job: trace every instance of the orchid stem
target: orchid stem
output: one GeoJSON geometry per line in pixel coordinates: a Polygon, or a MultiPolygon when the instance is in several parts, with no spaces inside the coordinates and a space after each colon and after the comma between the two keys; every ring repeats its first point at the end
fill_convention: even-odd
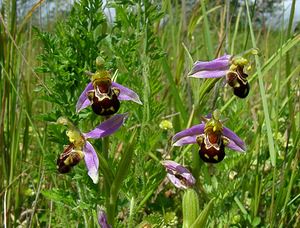
{"type": "MultiPolygon", "coordinates": [[[[113,228],[114,223],[115,205],[110,202],[110,191],[111,187],[109,183],[105,178],[105,175],[104,178],[104,182],[105,200],[108,222],[113,228]]],[[[103,138],[102,147],[103,152],[103,156],[107,162],[108,164],[109,156],[109,136],[107,136],[103,138]]],[[[110,116],[105,116],[104,119],[104,121],[110,118],[110,116]]]]}
{"type": "Polygon", "coordinates": [[[104,158],[108,161],[109,156],[108,154],[109,150],[108,152],[109,148],[109,136],[107,136],[103,138],[103,143],[102,145],[104,146],[102,146],[104,158]]]}

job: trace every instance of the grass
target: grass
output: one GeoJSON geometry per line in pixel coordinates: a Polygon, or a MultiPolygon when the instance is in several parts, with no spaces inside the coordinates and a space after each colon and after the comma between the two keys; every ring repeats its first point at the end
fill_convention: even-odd
{"type": "Polygon", "coordinates": [[[0,152],[0,194],[1,202],[0,225],[7,227],[25,226],[30,227],[59,227],[64,225],[90,227],[97,227],[97,205],[106,207],[110,223],[117,227],[142,227],[148,224],[154,227],[180,227],[187,222],[182,199],[187,202],[185,191],[177,189],[165,180],[165,170],[158,161],[172,159],[190,168],[197,180],[195,197],[198,204],[196,224],[204,224],[208,227],[298,227],[300,223],[299,166],[300,110],[299,87],[299,49],[300,33],[292,30],[295,0],[293,4],[288,27],[275,31],[257,25],[254,21],[258,13],[258,6],[245,4],[240,8],[227,4],[206,2],[202,5],[197,2],[193,8],[173,2],[164,0],[161,5],[147,1],[110,3],[116,10],[116,24],[108,24],[101,10],[101,1],[82,0],[80,4],[76,4],[68,17],[55,23],[51,31],[33,30],[32,23],[45,2],[39,1],[21,18],[16,17],[20,5],[15,1],[6,1],[1,5],[0,26],[0,152]],[[99,55],[103,56],[107,68],[117,73],[117,82],[136,90],[143,102],[143,107],[124,100],[119,113],[130,112],[124,127],[104,141],[96,140],[91,142],[97,150],[100,162],[100,182],[95,186],[88,176],[83,162],[73,168],[72,172],[62,176],[56,170],[56,159],[68,142],[64,129],[55,123],[58,117],[66,116],[86,133],[102,120],[88,109],[75,114],[75,105],[78,97],[88,81],[83,71],[95,71],[94,59],[99,55]],[[227,149],[225,160],[212,167],[199,159],[197,145],[179,148],[171,146],[171,138],[175,133],[200,122],[200,117],[211,112],[216,108],[221,109],[223,118],[229,118],[225,125],[233,130],[247,143],[247,154],[239,154],[227,149]],[[253,58],[253,70],[249,75],[250,93],[246,99],[240,99],[232,95],[231,89],[218,79],[198,79],[186,78],[195,60],[209,60],[230,50],[232,54],[239,54],[250,48],[260,49],[260,55],[253,58]],[[173,129],[163,131],[158,124],[165,119],[173,122],[173,129]]]}

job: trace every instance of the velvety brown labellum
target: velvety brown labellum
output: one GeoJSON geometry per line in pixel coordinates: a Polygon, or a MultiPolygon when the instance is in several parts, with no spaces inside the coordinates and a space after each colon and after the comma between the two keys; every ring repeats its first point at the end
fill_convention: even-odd
{"type": "Polygon", "coordinates": [[[239,87],[233,88],[234,94],[239,97],[242,98],[246,98],[248,96],[250,89],[249,83],[248,82],[244,85],[242,82],[239,87]]]}
{"type": "Polygon", "coordinates": [[[114,93],[110,96],[105,97],[100,100],[98,97],[94,96],[92,102],[92,108],[94,112],[98,115],[100,115],[105,116],[114,114],[118,111],[120,107],[120,103],[118,99],[116,93],[115,95],[114,93]]]}
{"type": "Polygon", "coordinates": [[[181,175],[177,173],[175,173],[174,176],[178,179],[179,179],[181,183],[185,186],[190,186],[190,183],[181,175]]]}
{"type": "Polygon", "coordinates": [[[226,76],[227,82],[233,89],[235,95],[241,98],[245,98],[249,94],[250,88],[249,84],[246,78],[249,76],[247,74],[243,72],[243,68],[240,66],[238,66],[236,70],[237,71],[229,71],[226,76]]]}
{"type": "Polygon", "coordinates": [[[113,88],[112,86],[111,79],[107,77],[96,79],[95,79],[93,83],[94,87],[94,91],[88,92],[88,97],[90,100],[92,104],[92,108],[95,113],[99,115],[105,116],[114,114],[119,110],[120,104],[119,100],[118,99],[119,91],[117,88],[113,88]]]}
{"type": "Polygon", "coordinates": [[[217,163],[223,160],[225,156],[225,146],[221,135],[219,135],[211,133],[212,134],[206,134],[200,135],[197,139],[197,141],[200,147],[199,154],[200,158],[205,162],[212,163],[217,163]]]}
{"type": "Polygon", "coordinates": [[[57,160],[57,168],[60,173],[66,173],[70,172],[72,167],[78,164],[82,158],[80,154],[76,151],[74,149],[74,144],[72,143],[67,147],[66,147],[63,153],[59,155],[58,159],[57,160]]]}

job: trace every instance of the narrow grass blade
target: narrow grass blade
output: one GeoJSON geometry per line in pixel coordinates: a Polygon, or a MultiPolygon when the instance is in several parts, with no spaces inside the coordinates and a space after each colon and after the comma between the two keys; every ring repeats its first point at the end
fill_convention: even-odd
{"type": "Polygon", "coordinates": [[[211,59],[214,57],[212,45],[210,33],[209,23],[208,21],[206,8],[205,3],[206,5],[205,0],[202,0],[201,3],[201,8],[203,16],[204,24],[204,36],[207,49],[207,53],[210,60],[211,59]]]}
{"type": "MultiPolygon", "coordinates": [[[[266,94],[264,86],[262,73],[261,66],[259,59],[260,58],[256,55],[255,56],[256,65],[259,83],[260,92],[262,100],[263,109],[264,113],[266,126],[267,130],[268,143],[270,156],[273,167],[277,166],[276,165],[276,155],[273,137],[272,135],[271,122],[269,113],[266,94]]],[[[250,34],[253,48],[257,48],[256,43],[256,42],[252,26],[252,21],[250,15],[248,3],[248,1],[246,0],[246,4],[248,20],[249,24],[250,34]]]]}

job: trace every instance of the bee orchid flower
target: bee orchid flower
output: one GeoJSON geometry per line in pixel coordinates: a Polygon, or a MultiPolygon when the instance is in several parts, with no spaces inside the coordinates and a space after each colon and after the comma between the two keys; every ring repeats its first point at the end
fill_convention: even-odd
{"type": "MultiPolygon", "coordinates": [[[[249,62],[246,58],[241,56],[224,55],[211,61],[197,61],[195,62],[191,71],[189,74],[189,77],[202,78],[215,78],[226,77],[227,84],[232,87],[235,95],[241,98],[245,98],[249,94],[250,88],[249,84],[247,80],[248,75],[244,71],[245,66],[247,70],[251,70],[251,66],[249,62]]],[[[243,56],[246,56],[250,54],[258,54],[258,51],[255,49],[251,49],[245,52],[243,56]]]]}
{"type": "Polygon", "coordinates": [[[195,180],[195,179],[188,169],[173,161],[169,160],[166,160],[161,162],[164,167],[166,168],[167,172],[167,176],[168,178],[175,186],[176,187],[180,189],[186,189],[194,185],[196,181],[195,180]]]}
{"type": "Polygon", "coordinates": [[[76,165],[84,158],[88,173],[88,174],[92,180],[95,184],[98,182],[98,172],[99,162],[97,154],[94,148],[91,143],[86,140],[89,139],[96,139],[100,138],[105,137],[114,133],[121,127],[128,115],[129,114],[118,114],[105,121],[100,124],[93,130],[87,133],[83,133],[77,128],[67,119],[64,117],[60,117],[57,121],[57,123],[62,124],[68,126],[69,130],[67,131],[67,135],[69,138],[70,143],[59,156],[57,160],[57,168],[60,173],[66,173],[70,172],[72,167],[76,165]]]}
{"type": "Polygon", "coordinates": [[[138,95],[132,90],[117,83],[111,80],[109,71],[101,69],[95,73],[91,73],[91,81],[86,87],[80,96],[77,102],[76,107],[76,112],[78,112],[90,105],[91,105],[94,112],[99,115],[104,116],[115,114],[119,109],[121,100],[130,100],[135,102],[139,104],[143,104],[140,100],[138,95]]]}
{"type": "Polygon", "coordinates": [[[205,162],[212,163],[217,163],[223,160],[225,156],[225,146],[233,150],[240,152],[245,152],[246,149],[245,144],[234,132],[227,128],[223,126],[223,123],[220,119],[220,114],[218,110],[213,112],[210,118],[203,118],[204,122],[182,131],[174,135],[172,139],[173,143],[173,146],[182,146],[188,144],[199,144],[199,155],[201,159],[205,162]]]}
{"type": "Polygon", "coordinates": [[[102,208],[99,208],[98,211],[98,224],[99,224],[101,228],[111,228],[111,225],[108,224],[107,216],[105,212],[102,208]]]}

